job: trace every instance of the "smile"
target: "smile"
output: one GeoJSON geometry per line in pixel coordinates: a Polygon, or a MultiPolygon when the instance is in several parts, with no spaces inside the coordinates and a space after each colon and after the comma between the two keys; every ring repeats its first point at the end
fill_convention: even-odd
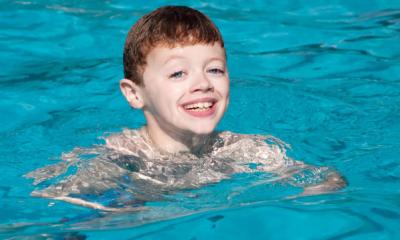
{"type": "Polygon", "coordinates": [[[212,107],[213,103],[211,102],[202,102],[200,103],[192,104],[184,106],[184,107],[186,110],[195,111],[203,111],[207,110],[212,107]]]}
{"type": "Polygon", "coordinates": [[[216,100],[214,99],[204,99],[200,100],[194,101],[182,105],[184,111],[192,116],[199,117],[206,117],[210,116],[215,113],[216,107],[216,100]]]}

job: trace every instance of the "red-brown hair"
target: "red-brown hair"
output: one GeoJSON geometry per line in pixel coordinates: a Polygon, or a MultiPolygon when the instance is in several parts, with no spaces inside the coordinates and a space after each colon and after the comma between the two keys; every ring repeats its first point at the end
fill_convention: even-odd
{"type": "Polygon", "coordinates": [[[224,48],[224,43],[221,35],[218,29],[210,19],[202,13],[194,9],[184,6],[166,6],[157,9],[139,19],[132,27],[129,32],[125,43],[123,56],[124,72],[124,77],[131,80],[139,85],[143,85],[142,75],[146,62],[146,56],[155,46],[161,46],[174,47],[178,45],[210,44],[217,42],[224,48]]]}

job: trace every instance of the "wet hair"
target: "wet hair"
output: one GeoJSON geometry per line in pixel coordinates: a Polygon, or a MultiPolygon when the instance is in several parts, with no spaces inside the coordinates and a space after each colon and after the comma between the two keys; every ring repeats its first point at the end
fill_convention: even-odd
{"type": "Polygon", "coordinates": [[[123,55],[124,77],[134,82],[139,85],[143,85],[142,75],[146,64],[146,58],[149,52],[154,48],[158,46],[163,46],[172,47],[199,44],[213,44],[217,42],[223,49],[224,43],[221,35],[215,24],[206,16],[197,10],[184,6],[166,6],[157,9],[145,15],[136,22],[132,27],[129,32],[125,43],[123,55]]]}

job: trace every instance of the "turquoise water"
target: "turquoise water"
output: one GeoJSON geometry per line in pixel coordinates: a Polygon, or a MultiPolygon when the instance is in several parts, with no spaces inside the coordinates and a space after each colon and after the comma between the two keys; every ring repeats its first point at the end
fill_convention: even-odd
{"type": "Polygon", "coordinates": [[[344,175],[350,184],[345,190],[335,194],[292,199],[285,198],[288,189],[283,186],[251,185],[253,180],[264,176],[238,176],[233,179],[171,197],[171,202],[154,203],[159,212],[141,213],[108,214],[61,202],[29,197],[33,187],[22,175],[34,169],[56,162],[61,154],[77,146],[88,147],[95,143],[102,143],[100,137],[107,133],[120,131],[124,127],[137,128],[145,122],[139,112],[132,111],[124,101],[118,89],[118,81],[122,76],[122,47],[127,30],[139,17],[165,3],[161,1],[143,2],[119,1],[0,1],[0,170],[0,238],[11,239],[115,239],[206,239],[399,239],[400,232],[400,1],[337,1],[252,1],[174,2],[192,6],[209,15],[217,24],[225,37],[232,83],[231,105],[219,128],[245,133],[273,134],[291,145],[290,156],[315,165],[334,167],[344,175]],[[184,194],[197,194],[203,197],[189,200],[184,194]]]}

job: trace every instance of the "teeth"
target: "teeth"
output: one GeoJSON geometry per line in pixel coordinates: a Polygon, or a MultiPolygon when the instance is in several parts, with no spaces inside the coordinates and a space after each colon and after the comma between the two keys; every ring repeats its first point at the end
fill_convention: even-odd
{"type": "Polygon", "coordinates": [[[190,110],[199,111],[204,110],[210,108],[213,104],[210,102],[199,102],[201,103],[190,104],[185,106],[185,109],[190,110]]]}

